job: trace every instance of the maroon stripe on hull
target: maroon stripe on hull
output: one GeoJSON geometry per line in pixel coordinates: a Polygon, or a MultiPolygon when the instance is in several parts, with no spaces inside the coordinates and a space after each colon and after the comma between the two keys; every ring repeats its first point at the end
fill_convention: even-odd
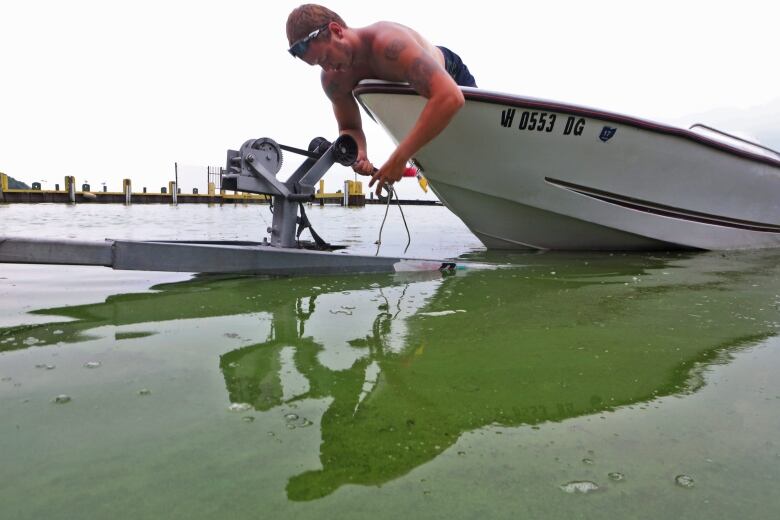
{"type": "Polygon", "coordinates": [[[545,181],[556,186],[609,203],[636,210],[657,215],[706,224],[753,231],[771,233],[780,233],[780,225],[755,222],[692,211],[642,200],[597,189],[551,178],[545,176],[545,181]]]}

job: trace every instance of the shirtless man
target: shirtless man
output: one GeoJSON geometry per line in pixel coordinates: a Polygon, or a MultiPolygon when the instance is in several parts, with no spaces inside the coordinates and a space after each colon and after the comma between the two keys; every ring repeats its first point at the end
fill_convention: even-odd
{"type": "Polygon", "coordinates": [[[390,22],[380,22],[361,28],[349,28],[339,15],[327,8],[316,4],[305,4],[293,10],[288,17],[286,29],[291,54],[309,64],[322,67],[321,81],[323,89],[332,103],[340,134],[350,134],[358,144],[358,157],[352,169],[359,174],[372,176],[369,187],[378,181],[376,192],[378,196],[383,186],[400,180],[407,163],[417,151],[443,131],[457,112],[465,103],[464,97],[457,85],[476,86],[474,79],[459,57],[446,48],[434,46],[415,31],[405,26],[390,22]],[[377,79],[399,82],[406,82],[428,101],[414,126],[379,170],[375,170],[367,155],[367,146],[358,105],[352,94],[353,88],[363,79],[377,79]]]}

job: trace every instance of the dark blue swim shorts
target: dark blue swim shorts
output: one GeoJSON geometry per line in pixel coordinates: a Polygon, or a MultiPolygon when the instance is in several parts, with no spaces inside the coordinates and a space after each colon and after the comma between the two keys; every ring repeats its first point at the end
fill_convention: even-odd
{"type": "Polygon", "coordinates": [[[445,47],[439,46],[438,48],[442,51],[445,61],[445,69],[459,86],[477,87],[474,77],[470,73],[468,68],[463,62],[459,56],[445,47]]]}

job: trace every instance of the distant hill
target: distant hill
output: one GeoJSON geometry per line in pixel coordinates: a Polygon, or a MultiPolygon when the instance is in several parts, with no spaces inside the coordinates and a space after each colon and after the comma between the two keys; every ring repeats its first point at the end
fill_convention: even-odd
{"type": "Polygon", "coordinates": [[[25,183],[17,180],[10,176],[8,176],[8,188],[11,189],[30,189],[30,186],[29,186],[25,183]]]}

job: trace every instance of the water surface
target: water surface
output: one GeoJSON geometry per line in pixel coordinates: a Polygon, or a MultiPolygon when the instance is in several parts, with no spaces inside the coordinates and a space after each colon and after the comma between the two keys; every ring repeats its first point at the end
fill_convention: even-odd
{"type": "MultiPolygon", "coordinates": [[[[780,404],[778,320],[780,255],[775,252],[680,254],[487,254],[444,208],[417,208],[413,214],[422,238],[412,237],[419,256],[462,256],[505,264],[501,269],[438,274],[279,278],[208,277],[155,273],[121,273],[102,268],[3,266],[0,282],[0,482],[3,518],[170,518],[257,517],[610,518],[775,518],[780,509],[774,490],[780,473],[780,404]]],[[[186,238],[157,220],[172,213],[180,227],[203,238],[242,238],[257,210],[250,208],[135,208],[129,209],[130,221],[171,238],[186,238]],[[230,223],[244,222],[229,234],[230,223]]],[[[339,224],[324,229],[338,239],[369,240],[382,213],[316,208],[318,218],[334,215],[339,224]]],[[[129,231],[120,206],[104,213],[119,220],[113,227],[100,220],[100,208],[91,206],[95,226],[79,216],[73,234],[93,238],[129,231]]],[[[62,214],[75,208],[48,207],[49,225],[37,228],[42,234],[64,232],[62,214]]],[[[405,235],[395,226],[385,246],[404,248],[405,235]]]]}

